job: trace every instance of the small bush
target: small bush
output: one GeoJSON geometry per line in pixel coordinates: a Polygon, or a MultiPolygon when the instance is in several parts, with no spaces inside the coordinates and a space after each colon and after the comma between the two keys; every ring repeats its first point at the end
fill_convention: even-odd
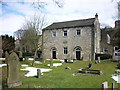
{"type": "Polygon", "coordinates": [[[23,52],[23,57],[27,56],[31,57],[34,56],[34,53],[28,52],[23,52]]]}
{"type": "Polygon", "coordinates": [[[118,69],[120,69],[120,63],[118,63],[117,66],[118,69]]]}
{"type": "Polygon", "coordinates": [[[112,58],[112,55],[108,54],[96,54],[95,59],[97,60],[99,56],[101,60],[110,59],[112,58]]]}

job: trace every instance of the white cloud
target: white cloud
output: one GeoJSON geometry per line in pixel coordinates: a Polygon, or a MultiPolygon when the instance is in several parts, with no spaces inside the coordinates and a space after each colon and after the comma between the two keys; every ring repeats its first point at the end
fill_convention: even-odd
{"type": "Polygon", "coordinates": [[[0,25],[1,26],[2,26],[0,29],[0,33],[4,34],[8,34],[13,35],[13,31],[14,32],[19,29],[20,29],[21,26],[24,20],[24,17],[17,15],[11,14],[7,14],[9,15],[6,15],[0,18],[0,22],[1,20],[0,25]]]}
{"type": "Polygon", "coordinates": [[[115,3],[113,2],[110,1],[112,0],[97,0],[99,1],[93,0],[65,0],[65,3],[63,8],[58,8],[51,4],[47,6],[46,7],[47,13],[48,11],[48,16],[52,17],[52,21],[54,18],[54,22],[55,20],[58,21],[72,20],[76,19],[91,18],[93,18],[96,13],[98,13],[99,17],[99,19],[103,24],[103,22],[112,26],[114,26],[113,23],[114,23],[114,19],[111,18],[115,15],[115,3]]]}

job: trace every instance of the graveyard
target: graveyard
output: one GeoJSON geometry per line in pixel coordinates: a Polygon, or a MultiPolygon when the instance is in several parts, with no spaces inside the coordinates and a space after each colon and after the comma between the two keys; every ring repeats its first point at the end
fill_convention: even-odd
{"type": "MultiPolygon", "coordinates": [[[[20,68],[19,73],[20,73],[19,77],[21,82],[22,82],[22,85],[14,87],[12,88],[102,88],[102,83],[106,81],[108,82],[108,87],[111,88],[112,86],[112,84],[113,80],[115,83],[115,87],[118,88],[118,83],[112,79],[112,75],[115,74],[115,70],[117,70],[117,68],[116,67],[118,62],[105,61],[101,61],[99,64],[95,64],[95,61],[77,61],[74,63],[70,62],[66,63],[64,61],[58,60],[53,60],[53,65],[51,68],[50,60],[46,60],[45,64],[39,61],[41,60],[35,61],[34,67],[30,65],[32,64],[32,60],[27,60],[29,61],[20,61],[20,68]],[[101,75],[86,74],[76,73],[79,70],[77,69],[86,68],[89,64],[90,63],[93,65],[90,68],[90,70],[101,70],[103,74],[101,75]],[[34,72],[35,70],[35,73],[36,75],[30,76],[29,74],[28,76],[26,75],[30,72],[26,70],[23,69],[28,68],[30,68],[30,66],[34,72]],[[40,77],[38,78],[37,76],[37,69],[34,68],[36,68],[40,68],[42,73],[40,77]],[[70,68],[65,68],[68,67],[70,68]],[[57,66],[58,65],[60,66],[57,66]],[[47,71],[44,71],[45,70],[47,71]]],[[[2,68],[2,83],[4,86],[5,82],[7,75],[7,67],[5,65],[2,67],[0,67],[1,70],[2,68]]],[[[3,64],[5,64],[3,59],[3,64]]],[[[33,71],[32,73],[34,73],[33,71]]]]}

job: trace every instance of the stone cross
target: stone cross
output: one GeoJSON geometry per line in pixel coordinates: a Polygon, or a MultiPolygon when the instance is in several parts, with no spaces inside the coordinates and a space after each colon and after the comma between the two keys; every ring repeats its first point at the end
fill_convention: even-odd
{"type": "Polygon", "coordinates": [[[10,88],[12,87],[21,85],[23,83],[20,81],[19,70],[20,68],[19,63],[19,59],[16,53],[14,52],[13,52],[9,55],[8,59],[7,66],[8,71],[7,69],[7,76],[8,74],[7,79],[7,87],[10,88]]]}
{"type": "Polygon", "coordinates": [[[51,57],[50,62],[50,68],[54,67],[53,66],[53,59],[51,57]]]}
{"type": "Polygon", "coordinates": [[[39,69],[37,69],[37,78],[40,78],[41,76],[41,70],[39,69]]]}
{"type": "Polygon", "coordinates": [[[102,85],[102,90],[106,90],[108,87],[108,82],[106,81],[107,82],[103,82],[102,85]]]}

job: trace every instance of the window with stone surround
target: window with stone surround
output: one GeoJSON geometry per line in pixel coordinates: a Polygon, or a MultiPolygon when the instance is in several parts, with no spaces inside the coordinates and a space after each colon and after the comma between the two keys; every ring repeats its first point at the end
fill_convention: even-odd
{"type": "Polygon", "coordinates": [[[68,48],[66,47],[64,47],[64,54],[68,54],[68,48]]]}
{"type": "Polygon", "coordinates": [[[81,30],[76,30],[76,35],[80,36],[81,34],[81,30]]]}
{"type": "Polygon", "coordinates": [[[64,31],[63,34],[65,36],[67,36],[67,31],[64,31]]]}
{"type": "Polygon", "coordinates": [[[56,32],[54,30],[52,33],[53,38],[54,37],[56,36],[56,32]]]}

